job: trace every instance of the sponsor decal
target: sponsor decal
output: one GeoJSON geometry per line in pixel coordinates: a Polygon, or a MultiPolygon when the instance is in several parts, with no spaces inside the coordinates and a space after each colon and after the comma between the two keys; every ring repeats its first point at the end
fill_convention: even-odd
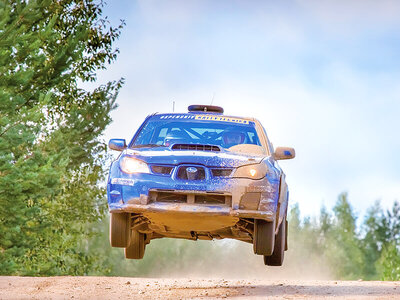
{"type": "Polygon", "coordinates": [[[192,120],[190,119],[209,121],[218,121],[235,123],[242,124],[249,124],[249,122],[250,121],[239,118],[228,117],[224,116],[204,115],[163,115],[159,116],[159,119],[169,120],[170,119],[183,119],[192,120]]]}
{"type": "Polygon", "coordinates": [[[228,117],[222,116],[201,115],[196,115],[195,118],[197,120],[203,120],[216,121],[229,122],[243,124],[249,124],[249,121],[243,119],[237,118],[228,117]]]}
{"type": "Polygon", "coordinates": [[[192,115],[163,115],[159,117],[161,118],[159,119],[193,119],[196,117],[192,115]]]}
{"type": "Polygon", "coordinates": [[[112,184],[118,184],[123,185],[134,186],[135,182],[133,179],[123,178],[112,178],[111,183],[112,184]]]}

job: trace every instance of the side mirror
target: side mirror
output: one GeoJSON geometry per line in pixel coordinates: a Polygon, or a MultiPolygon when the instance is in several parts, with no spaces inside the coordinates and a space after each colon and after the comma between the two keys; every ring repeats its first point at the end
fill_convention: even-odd
{"type": "Polygon", "coordinates": [[[120,151],[124,150],[127,147],[125,139],[111,139],[108,144],[109,148],[113,150],[120,151]]]}
{"type": "Polygon", "coordinates": [[[291,159],[295,157],[295,152],[294,148],[288,147],[277,147],[273,155],[274,159],[277,160],[291,159]]]}

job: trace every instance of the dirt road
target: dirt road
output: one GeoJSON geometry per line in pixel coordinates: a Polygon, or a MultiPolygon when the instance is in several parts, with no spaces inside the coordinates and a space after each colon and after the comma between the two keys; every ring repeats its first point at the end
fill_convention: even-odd
{"type": "Polygon", "coordinates": [[[40,278],[24,277],[0,277],[0,299],[114,299],[118,298],[125,299],[186,299],[190,298],[203,299],[233,298],[238,299],[305,299],[390,299],[400,299],[400,282],[354,281],[319,281],[311,280],[307,281],[287,280],[235,280],[213,279],[184,279],[180,278],[172,279],[138,278],[112,277],[44,277],[40,278]]]}

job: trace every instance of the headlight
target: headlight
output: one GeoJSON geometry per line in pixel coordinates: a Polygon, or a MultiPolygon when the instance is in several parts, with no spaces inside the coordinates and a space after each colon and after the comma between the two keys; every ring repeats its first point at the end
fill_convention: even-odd
{"type": "Polygon", "coordinates": [[[129,174],[138,173],[150,173],[148,165],[144,162],[136,159],[125,156],[120,161],[120,167],[122,171],[129,174]]]}
{"type": "Polygon", "coordinates": [[[267,166],[263,163],[259,164],[257,164],[244,166],[237,168],[235,172],[233,177],[236,178],[244,178],[257,179],[261,179],[267,175],[268,170],[267,166]]]}

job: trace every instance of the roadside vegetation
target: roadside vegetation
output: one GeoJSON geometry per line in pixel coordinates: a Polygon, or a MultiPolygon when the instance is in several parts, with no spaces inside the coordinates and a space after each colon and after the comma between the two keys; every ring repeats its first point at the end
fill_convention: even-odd
{"type": "MultiPolygon", "coordinates": [[[[78,87],[81,82],[96,82],[96,74],[116,59],[118,51],[112,47],[113,41],[119,37],[122,26],[112,27],[102,15],[102,2],[64,0],[9,1],[0,2],[0,274],[37,276],[70,275],[161,276],[192,274],[207,276],[226,274],[241,276],[279,272],[277,268],[266,268],[259,257],[254,255],[250,244],[226,241],[217,242],[164,239],[151,241],[143,261],[125,261],[122,249],[111,249],[108,240],[108,216],[106,208],[105,191],[101,184],[105,179],[106,145],[99,137],[110,122],[110,111],[115,108],[115,99],[123,82],[119,79],[98,86],[91,91],[78,87]]],[[[302,217],[299,205],[294,205],[289,214],[289,249],[281,276],[303,276],[308,273],[321,274],[337,279],[367,279],[400,280],[400,205],[395,201],[391,210],[384,210],[378,202],[369,209],[364,219],[358,222],[346,194],[341,194],[332,210],[323,207],[316,218],[302,217]]]]}
{"type": "Polygon", "coordinates": [[[315,218],[306,217],[301,220],[299,206],[295,205],[290,212],[290,233],[293,251],[295,252],[297,263],[303,260],[311,262],[316,258],[326,265],[335,279],[394,280],[400,280],[400,266],[399,262],[400,252],[400,205],[396,200],[390,210],[384,210],[378,201],[369,209],[361,222],[357,222],[357,218],[345,192],[338,196],[338,200],[331,213],[325,207],[321,208],[319,216],[315,218]]]}
{"type": "Polygon", "coordinates": [[[104,164],[105,144],[99,138],[105,128],[111,121],[110,112],[115,106],[115,98],[123,80],[105,83],[91,90],[80,89],[78,82],[95,82],[97,72],[116,59],[117,51],[112,46],[112,42],[119,36],[121,27],[111,27],[101,15],[102,4],[97,1],[60,0],[14,1],[0,1],[0,247],[0,274],[46,275],[69,274],[83,274],[93,270],[97,258],[85,250],[86,242],[92,234],[91,225],[105,216],[104,189],[98,185],[104,178],[104,164]]]}

